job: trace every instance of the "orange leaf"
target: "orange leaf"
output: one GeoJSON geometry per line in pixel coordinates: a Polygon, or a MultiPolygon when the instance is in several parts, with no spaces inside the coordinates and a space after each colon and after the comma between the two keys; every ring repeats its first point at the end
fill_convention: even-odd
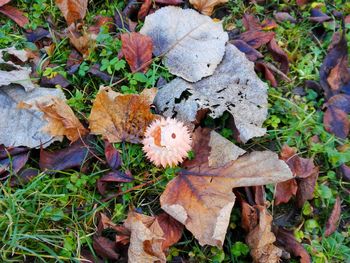
{"type": "Polygon", "coordinates": [[[0,7],[0,13],[4,14],[5,15],[11,19],[21,27],[23,28],[25,25],[29,23],[29,21],[27,17],[25,17],[23,12],[17,9],[17,8],[7,4],[0,7]]]}
{"type": "Polygon", "coordinates": [[[143,91],[140,95],[130,94],[125,95],[115,92],[110,87],[101,87],[94,102],[89,119],[89,126],[92,134],[101,135],[111,143],[115,142],[126,141],[134,143],[140,143],[147,127],[157,116],[153,115],[150,110],[150,106],[156,94],[156,89],[154,88],[143,91]]]}
{"type": "Polygon", "coordinates": [[[44,118],[50,123],[44,128],[47,132],[53,136],[61,136],[65,135],[70,141],[74,142],[80,138],[88,132],[80,122],[78,118],[77,118],[72,110],[66,103],[63,99],[53,98],[51,102],[43,104],[38,103],[37,107],[44,113],[44,118]]]}
{"type": "Polygon", "coordinates": [[[145,73],[147,71],[148,67],[152,62],[152,58],[153,46],[151,37],[140,34],[140,33],[133,32],[131,33],[125,33],[121,35],[122,45],[122,51],[133,73],[134,72],[140,72],[140,71],[145,73]]]}
{"type": "Polygon", "coordinates": [[[191,5],[193,5],[195,9],[202,13],[202,14],[210,16],[213,12],[215,6],[226,3],[229,1],[227,0],[190,0],[191,5]]]}
{"type": "Polygon", "coordinates": [[[84,19],[84,18],[86,14],[88,1],[86,0],[56,0],[55,2],[58,7],[61,11],[64,17],[67,22],[68,26],[76,21],[84,19]]]}

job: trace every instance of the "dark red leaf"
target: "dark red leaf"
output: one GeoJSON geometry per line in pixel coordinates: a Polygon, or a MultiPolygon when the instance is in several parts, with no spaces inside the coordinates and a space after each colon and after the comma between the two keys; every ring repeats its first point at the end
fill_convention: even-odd
{"type": "Polygon", "coordinates": [[[306,178],[297,179],[298,184],[298,188],[296,196],[297,206],[300,208],[304,205],[305,201],[313,199],[314,195],[314,190],[319,173],[319,168],[315,167],[312,174],[306,178]]]}
{"type": "Polygon", "coordinates": [[[338,222],[340,218],[341,214],[341,201],[339,196],[337,196],[336,201],[333,207],[333,209],[329,218],[326,224],[325,237],[329,236],[337,230],[338,222]]]}
{"type": "Polygon", "coordinates": [[[281,204],[282,203],[288,203],[291,198],[296,195],[298,187],[297,183],[295,179],[290,179],[290,180],[280,183],[279,182],[276,186],[275,195],[275,199],[274,204],[277,205],[281,204]]]}
{"type": "Polygon", "coordinates": [[[73,74],[78,70],[80,66],[83,61],[83,57],[74,49],[73,48],[70,52],[66,65],[66,69],[69,74],[73,74]]]}
{"type": "Polygon", "coordinates": [[[292,23],[296,23],[298,21],[295,18],[288,13],[286,12],[276,12],[274,15],[275,19],[279,22],[281,22],[288,21],[292,23]]]}
{"type": "Polygon", "coordinates": [[[244,14],[243,19],[242,17],[242,22],[246,30],[246,31],[253,30],[262,30],[262,27],[260,23],[259,19],[250,14],[244,14]]]}
{"type": "Polygon", "coordinates": [[[102,178],[98,179],[102,182],[108,182],[119,183],[123,183],[132,182],[134,179],[131,174],[124,173],[119,171],[114,171],[104,175],[102,178]]]}
{"type": "Polygon", "coordinates": [[[297,5],[300,6],[306,5],[308,2],[308,0],[296,0],[297,5]]]}
{"type": "Polygon", "coordinates": [[[12,154],[10,158],[5,158],[1,160],[0,161],[0,175],[8,171],[14,173],[14,174],[18,173],[20,169],[22,169],[27,162],[29,157],[30,152],[28,151],[26,152],[20,153],[12,156],[12,154]]]}
{"type": "Polygon", "coordinates": [[[8,4],[0,7],[0,12],[11,19],[21,27],[23,28],[25,25],[29,23],[29,21],[27,17],[25,17],[23,12],[14,7],[8,4]]]}
{"type": "Polygon", "coordinates": [[[288,74],[289,70],[289,62],[287,54],[281,48],[277,43],[274,38],[268,43],[268,45],[267,46],[272,55],[274,59],[275,60],[281,64],[280,66],[280,70],[285,74],[288,74]]]}
{"type": "Polygon", "coordinates": [[[319,8],[314,8],[312,9],[311,10],[311,16],[309,18],[310,21],[318,23],[322,23],[326,21],[331,20],[331,17],[330,17],[322,12],[319,8]]]}
{"type": "Polygon", "coordinates": [[[326,107],[332,107],[337,108],[343,111],[348,114],[350,113],[350,95],[342,94],[338,94],[333,96],[323,105],[326,107]]]}
{"type": "Polygon", "coordinates": [[[121,166],[122,162],[120,155],[118,150],[114,148],[113,144],[112,144],[106,140],[105,141],[105,156],[108,164],[112,170],[116,170],[117,169],[121,166]]]}
{"type": "Polygon", "coordinates": [[[240,34],[239,39],[246,42],[248,44],[254,48],[256,48],[256,49],[269,42],[274,38],[275,34],[274,32],[267,32],[256,30],[251,30],[240,34]]]}
{"type": "Polygon", "coordinates": [[[229,42],[231,43],[237,47],[241,52],[245,53],[246,57],[251,61],[255,61],[260,58],[263,58],[263,55],[258,51],[249,45],[245,42],[241,40],[233,40],[229,42]]]}
{"type": "Polygon", "coordinates": [[[282,247],[288,252],[295,257],[300,257],[300,263],[311,263],[311,258],[307,251],[305,249],[295,238],[293,234],[293,232],[290,232],[280,227],[276,229],[274,229],[274,232],[276,236],[276,242],[278,246],[282,247]]]}
{"type": "Polygon", "coordinates": [[[139,20],[143,20],[147,15],[149,12],[152,5],[152,0],[144,0],[143,4],[142,4],[140,9],[138,13],[138,18],[139,20]]]}
{"type": "Polygon", "coordinates": [[[148,36],[143,35],[139,33],[134,32],[130,33],[125,33],[121,35],[122,45],[122,51],[133,73],[134,72],[144,72],[144,73],[148,70],[148,66],[152,63],[152,58],[153,46],[152,39],[148,36]]]}
{"type": "Polygon", "coordinates": [[[82,249],[81,251],[81,255],[82,259],[85,259],[79,262],[83,263],[104,263],[104,261],[99,258],[95,256],[87,249],[82,249]]]}
{"type": "Polygon", "coordinates": [[[162,229],[164,234],[163,236],[164,240],[162,244],[162,249],[163,251],[167,249],[174,244],[176,244],[181,238],[183,229],[183,225],[179,222],[166,213],[162,213],[158,215],[157,214],[156,218],[159,224],[162,229]]]}
{"type": "Polygon", "coordinates": [[[93,142],[93,136],[88,136],[84,138],[83,137],[84,143],[80,140],[76,141],[71,145],[66,148],[57,151],[51,152],[42,149],[40,152],[40,158],[39,165],[41,170],[59,170],[57,171],[63,170],[82,167],[88,158],[90,154],[91,148],[90,150],[86,147],[91,147],[93,142]]]}
{"type": "Polygon", "coordinates": [[[20,185],[24,185],[30,181],[37,176],[40,172],[38,169],[31,168],[27,168],[22,171],[16,176],[11,177],[10,186],[13,187],[20,185]]]}
{"type": "Polygon", "coordinates": [[[116,248],[116,246],[115,242],[112,241],[107,238],[101,236],[99,237],[94,237],[93,240],[93,247],[96,253],[97,254],[103,258],[106,259],[114,260],[118,260],[119,258],[119,254],[115,252],[116,248]]]}
{"type": "Polygon", "coordinates": [[[10,2],[12,0],[0,0],[0,7],[10,2]]]}
{"type": "Polygon", "coordinates": [[[29,148],[25,147],[5,147],[2,145],[0,145],[0,160],[5,159],[6,159],[10,156],[14,156],[20,154],[20,153],[24,153],[29,151],[29,148]]]}
{"type": "Polygon", "coordinates": [[[342,91],[346,93],[350,91],[350,74],[348,70],[348,59],[347,42],[345,36],[345,30],[340,37],[339,32],[336,32],[333,38],[333,41],[326,56],[320,69],[320,82],[325,94],[328,99],[334,95],[342,91]]]}
{"type": "Polygon", "coordinates": [[[44,38],[51,38],[50,32],[47,30],[43,28],[40,27],[36,29],[36,30],[25,33],[26,37],[29,42],[33,42],[34,43],[43,39],[44,38]]]}
{"type": "Polygon", "coordinates": [[[255,63],[255,71],[260,72],[264,75],[264,78],[270,82],[271,86],[276,87],[277,87],[278,84],[276,80],[274,75],[273,74],[264,62],[261,62],[259,61],[255,63]]]}
{"type": "Polygon", "coordinates": [[[348,136],[350,129],[350,124],[347,113],[340,109],[335,107],[328,107],[324,115],[323,121],[325,129],[329,132],[340,138],[344,139],[348,136]]]}

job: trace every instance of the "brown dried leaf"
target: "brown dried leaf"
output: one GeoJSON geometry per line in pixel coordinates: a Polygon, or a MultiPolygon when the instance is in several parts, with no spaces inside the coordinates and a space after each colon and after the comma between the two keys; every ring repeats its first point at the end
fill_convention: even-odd
{"type": "Polygon", "coordinates": [[[298,189],[296,194],[297,206],[300,208],[304,205],[305,201],[310,200],[314,198],[314,190],[316,183],[318,177],[319,171],[318,167],[315,167],[310,175],[306,178],[304,178],[298,179],[298,189]]]}
{"type": "Polygon", "coordinates": [[[194,8],[200,12],[205,15],[211,16],[215,7],[218,5],[220,5],[228,2],[228,0],[190,0],[190,4],[194,6],[194,8]]]}
{"type": "Polygon", "coordinates": [[[350,129],[350,122],[348,116],[348,114],[342,110],[336,107],[328,107],[324,114],[323,122],[324,124],[325,130],[331,133],[340,138],[344,139],[348,136],[350,129]]]}
{"type": "Polygon", "coordinates": [[[141,20],[145,18],[149,12],[151,8],[152,4],[152,0],[144,0],[141,6],[137,16],[138,16],[138,19],[141,20]]]}
{"type": "Polygon", "coordinates": [[[339,196],[337,196],[336,201],[334,205],[333,209],[329,218],[326,224],[325,236],[327,237],[329,236],[337,230],[338,221],[339,221],[341,214],[341,201],[339,196]]]}
{"type": "Polygon", "coordinates": [[[105,237],[99,236],[95,236],[93,239],[93,246],[94,250],[96,253],[97,254],[103,258],[114,260],[118,260],[119,258],[119,254],[115,252],[116,246],[115,242],[112,241],[105,237]]]}
{"type": "Polygon", "coordinates": [[[78,118],[75,115],[73,111],[67,104],[65,100],[53,97],[51,101],[47,101],[43,103],[37,103],[37,108],[44,113],[44,119],[48,121],[48,125],[44,127],[44,130],[53,136],[65,136],[72,142],[73,142],[84,136],[88,131],[80,122],[78,118]]]}
{"type": "Polygon", "coordinates": [[[274,183],[290,179],[292,175],[286,164],[278,159],[274,153],[268,151],[262,152],[254,152],[239,158],[223,167],[215,168],[209,168],[208,160],[209,152],[209,138],[206,131],[198,128],[193,136],[194,145],[195,159],[184,163],[187,170],[179,174],[176,178],[169,182],[160,199],[162,209],[184,225],[194,235],[201,245],[209,244],[222,247],[229,221],[231,210],[234,204],[235,196],[232,192],[232,188],[237,187],[253,185],[261,185],[269,183],[274,183]]]}
{"type": "Polygon", "coordinates": [[[279,46],[274,38],[268,43],[268,45],[267,46],[272,55],[274,59],[275,60],[280,63],[280,69],[284,74],[288,74],[289,70],[289,62],[287,54],[283,51],[283,49],[279,46]]]}
{"type": "Polygon", "coordinates": [[[94,36],[86,32],[81,33],[76,30],[74,24],[72,24],[72,26],[68,28],[68,32],[67,34],[69,38],[70,42],[74,47],[78,51],[82,54],[84,58],[88,57],[90,53],[95,47],[95,41],[94,36]]]}
{"type": "Polygon", "coordinates": [[[156,261],[166,262],[165,254],[163,252],[162,248],[162,244],[164,240],[163,235],[164,235],[163,231],[156,218],[134,212],[129,212],[128,216],[124,224],[125,227],[131,231],[130,244],[128,252],[128,262],[137,263],[152,263],[156,261]]]}
{"type": "Polygon", "coordinates": [[[12,6],[8,4],[7,4],[0,7],[0,12],[11,19],[22,28],[29,23],[29,21],[22,11],[18,10],[17,8],[12,6]]]}
{"type": "Polygon", "coordinates": [[[262,30],[262,27],[260,23],[259,19],[250,14],[244,14],[242,20],[242,22],[246,31],[255,30],[262,30]]]}
{"type": "Polygon", "coordinates": [[[139,144],[147,127],[157,116],[153,115],[150,110],[150,106],[157,92],[156,88],[146,89],[139,95],[129,94],[125,95],[115,92],[110,87],[101,87],[94,101],[89,120],[89,127],[92,134],[101,135],[110,142],[117,142],[126,141],[139,144]]]}
{"type": "Polygon", "coordinates": [[[115,148],[114,148],[113,144],[112,144],[106,140],[105,143],[105,149],[104,151],[107,162],[109,166],[112,170],[116,170],[117,169],[121,166],[122,162],[122,160],[118,150],[115,148]]]}
{"type": "Polygon", "coordinates": [[[243,41],[244,41],[251,46],[256,49],[262,46],[263,45],[268,43],[274,38],[275,34],[274,32],[266,32],[258,30],[249,30],[239,35],[239,39],[243,41]]]}
{"type": "Polygon", "coordinates": [[[163,243],[162,244],[162,250],[164,251],[174,244],[176,244],[181,238],[183,229],[183,225],[179,222],[177,221],[166,213],[162,213],[158,215],[157,214],[156,218],[160,226],[164,233],[163,237],[164,239],[163,243]]]}
{"type": "Polygon", "coordinates": [[[298,187],[297,183],[295,179],[292,179],[281,183],[278,183],[276,186],[275,195],[275,199],[274,204],[277,205],[281,204],[282,203],[288,203],[288,202],[292,197],[296,195],[298,187]]]}
{"type": "Polygon", "coordinates": [[[279,227],[274,232],[276,236],[277,240],[277,245],[283,248],[294,256],[296,257],[300,257],[300,263],[311,263],[311,258],[307,251],[305,249],[295,238],[292,232],[290,232],[284,229],[279,227]]]}
{"type": "MultiPolygon", "coordinates": [[[[260,263],[270,263],[279,262],[280,258],[282,254],[282,250],[277,247],[273,245],[276,239],[275,235],[271,231],[272,217],[264,206],[256,205],[248,210],[245,207],[244,213],[242,211],[242,220],[244,220],[245,224],[250,224],[245,228],[249,229],[248,233],[246,237],[246,241],[249,246],[251,250],[250,253],[253,259],[253,262],[260,263]]],[[[243,201],[244,206],[250,206],[243,201]]]]}
{"type": "Polygon", "coordinates": [[[55,0],[55,2],[58,7],[61,11],[66,21],[68,26],[80,20],[84,19],[87,10],[88,0],[55,0]]]}
{"type": "Polygon", "coordinates": [[[153,49],[152,38],[141,34],[136,32],[130,33],[125,33],[121,35],[122,45],[122,51],[133,73],[134,72],[146,72],[149,66],[152,62],[152,55],[153,49]]]}
{"type": "Polygon", "coordinates": [[[255,63],[255,71],[260,72],[263,74],[265,79],[269,81],[272,87],[277,87],[278,84],[276,80],[274,75],[273,74],[270,70],[268,66],[263,62],[258,61],[256,62],[255,63]]]}
{"type": "Polygon", "coordinates": [[[245,42],[241,40],[233,40],[229,42],[236,46],[241,52],[245,53],[246,56],[249,60],[254,62],[255,61],[260,58],[263,58],[263,55],[258,51],[249,45],[245,42]]]}
{"type": "Polygon", "coordinates": [[[343,111],[348,114],[350,113],[350,95],[344,94],[339,94],[332,96],[324,105],[324,107],[334,107],[339,109],[343,111]]]}
{"type": "Polygon", "coordinates": [[[281,22],[288,21],[292,23],[296,23],[298,21],[295,18],[288,13],[286,12],[276,12],[274,15],[275,19],[279,22],[281,22]]]}

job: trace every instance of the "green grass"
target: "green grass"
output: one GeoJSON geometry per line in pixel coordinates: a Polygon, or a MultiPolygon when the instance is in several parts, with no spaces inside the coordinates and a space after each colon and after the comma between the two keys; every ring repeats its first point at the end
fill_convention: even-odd
{"type": "MultiPolygon", "coordinates": [[[[252,150],[267,149],[279,152],[283,144],[296,147],[303,157],[314,157],[316,163],[320,168],[320,175],[315,191],[315,199],[306,203],[300,212],[301,224],[295,227],[295,236],[306,243],[306,247],[315,262],[345,262],[350,257],[349,193],[349,184],[340,179],[337,167],[342,163],[350,163],[350,152],[340,152],[337,148],[340,144],[350,145],[349,140],[340,140],[325,131],[322,121],[323,96],[310,89],[305,89],[305,95],[301,96],[293,93],[294,88],[303,86],[304,80],[319,80],[319,71],[335,28],[327,27],[325,38],[319,41],[312,31],[316,26],[306,19],[309,15],[310,5],[303,9],[278,1],[271,1],[263,7],[255,4],[244,5],[243,1],[233,0],[228,3],[230,12],[224,19],[225,23],[232,23],[239,28],[243,27],[240,20],[244,13],[250,12],[262,19],[273,16],[273,11],[281,11],[289,7],[292,15],[302,18],[298,24],[281,23],[275,31],[277,41],[287,53],[291,60],[289,76],[292,82],[280,81],[277,88],[269,88],[269,115],[264,125],[269,130],[266,136],[252,140],[241,148],[252,150]],[[323,237],[324,227],[337,195],[341,196],[343,209],[341,222],[338,231],[328,238],[323,237]],[[312,143],[311,137],[318,135],[319,143],[312,143]]],[[[108,170],[98,161],[91,163],[86,173],[71,170],[49,174],[42,173],[29,183],[23,186],[12,188],[5,181],[0,186],[0,257],[3,262],[79,262],[82,247],[92,249],[92,237],[96,229],[96,214],[100,211],[108,212],[115,223],[122,223],[130,207],[137,207],[147,214],[156,214],[161,211],[159,204],[159,197],[168,182],[175,176],[177,169],[162,169],[156,168],[146,161],[140,145],[122,144],[114,144],[122,153],[123,165],[121,169],[132,173],[136,180],[131,183],[122,184],[121,189],[125,194],[105,202],[96,190],[95,181],[108,170]],[[154,182],[141,188],[132,188],[149,181],[154,182]]],[[[86,121],[94,98],[100,86],[113,84],[114,90],[126,93],[139,93],[143,88],[155,86],[160,77],[170,80],[173,76],[163,67],[158,58],[154,61],[146,74],[132,74],[124,59],[117,59],[121,44],[115,33],[108,33],[107,28],[102,28],[97,39],[97,47],[84,61],[74,75],[67,74],[65,68],[71,47],[67,39],[52,39],[55,46],[53,53],[42,57],[41,65],[48,59],[57,66],[51,69],[37,68],[39,76],[57,74],[62,74],[74,85],[65,92],[69,104],[82,121],[86,121]],[[95,63],[99,63],[106,72],[122,80],[117,84],[104,82],[86,72],[95,63]]],[[[201,247],[189,232],[185,231],[182,240],[170,249],[169,260],[177,256],[188,258],[193,262],[250,262],[249,249],[244,242],[244,233],[240,226],[240,208],[234,207],[223,251],[210,247],[201,247]]],[[[59,31],[65,29],[65,22],[53,0],[18,0],[11,3],[27,13],[30,21],[28,29],[44,28],[59,31]],[[48,21],[54,22],[56,29],[48,21]]],[[[35,49],[34,44],[27,42],[20,29],[11,21],[0,14],[0,48],[14,46],[19,49],[26,48],[35,49]]],[[[125,7],[125,3],[121,1],[101,1],[90,1],[87,16],[85,20],[87,25],[92,24],[97,14],[112,16],[117,8],[121,9],[125,7]]],[[[226,127],[225,116],[215,122],[223,136],[233,140],[231,130],[226,127]]],[[[328,12],[335,9],[350,14],[350,5],[335,1],[334,5],[326,5],[328,12]]],[[[28,167],[38,167],[38,151],[34,149],[28,167]]],[[[268,199],[271,203],[273,196],[273,187],[266,188],[268,199]]],[[[103,141],[98,141],[98,155],[103,156],[103,141]]],[[[271,56],[262,48],[266,61],[274,63],[271,56]]],[[[274,213],[282,212],[282,208],[274,207],[274,213]]],[[[54,148],[61,148],[64,144],[55,144],[54,148]]],[[[207,124],[214,123],[208,119],[207,124]]]]}

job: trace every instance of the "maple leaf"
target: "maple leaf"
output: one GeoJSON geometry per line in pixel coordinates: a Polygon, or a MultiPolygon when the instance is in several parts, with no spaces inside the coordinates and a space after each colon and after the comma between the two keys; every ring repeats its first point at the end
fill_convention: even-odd
{"type": "Polygon", "coordinates": [[[58,7],[61,11],[68,25],[68,26],[77,21],[80,20],[84,19],[87,9],[88,0],[55,0],[55,2],[58,7]]]}
{"type": "Polygon", "coordinates": [[[132,71],[132,72],[136,72],[140,71],[145,73],[148,69],[149,66],[152,62],[152,53],[153,49],[152,38],[135,32],[130,33],[125,33],[121,35],[122,47],[122,51],[132,71]]]}
{"type": "Polygon", "coordinates": [[[126,141],[134,143],[140,143],[147,127],[157,116],[150,112],[150,106],[156,93],[156,88],[146,89],[139,95],[131,94],[125,95],[115,92],[109,87],[101,87],[94,101],[89,120],[89,127],[92,134],[101,135],[111,143],[115,142],[126,141]]]}
{"type": "Polygon", "coordinates": [[[282,254],[282,250],[272,244],[276,241],[276,238],[272,231],[271,232],[272,217],[264,206],[258,205],[251,206],[244,201],[242,204],[242,219],[245,223],[245,228],[248,232],[246,239],[247,243],[251,249],[250,253],[255,263],[278,263],[280,258],[282,254]]]}
{"type": "Polygon", "coordinates": [[[162,249],[162,246],[164,239],[163,237],[164,233],[156,218],[132,211],[130,211],[124,225],[131,232],[129,249],[128,250],[128,262],[139,263],[152,263],[156,261],[166,262],[165,254],[162,249]]]}
{"type": "Polygon", "coordinates": [[[47,101],[43,103],[38,103],[37,106],[44,114],[44,118],[50,123],[43,129],[47,132],[53,136],[66,136],[69,140],[73,142],[77,140],[83,136],[88,133],[88,132],[80,122],[78,118],[75,115],[73,111],[67,104],[63,99],[56,98],[52,98],[52,101],[47,101]]]}
{"type": "Polygon", "coordinates": [[[194,235],[201,245],[209,244],[221,247],[223,244],[231,212],[235,199],[232,189],[236,187],[259,185],[280,182],[291,178],[292,174],[286,164],[282,161],[278,159],[277,155],[269,151],[259,152],[253,152],[228,163],[225,166],[217,168],[210,168],[208,162],[208,158],[210,154],[209,139],[210,141],[209,130],[198,128],[193,135],[195,159],[184,163],[186,170],[182,172],[168,184],[160,199],[162,209],[179,221],[194,235]]]}
{"type": "Polygon", "coordinates": [[[211,16],[215,7],[218,5],[223,4],[228,2],[228,0],[190,0],[191,5],[193,5],[195,9],[196,9],[200,12],[205,15],[211,16]]]}

